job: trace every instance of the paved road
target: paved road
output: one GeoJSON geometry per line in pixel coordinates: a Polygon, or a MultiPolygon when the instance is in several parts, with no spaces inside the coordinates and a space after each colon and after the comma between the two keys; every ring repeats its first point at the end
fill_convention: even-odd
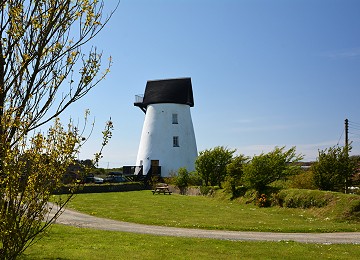
{"type": "Polygon", "coordinates": [[[68,209],[67,208],[57,220],[56,223],[73,226],[105,230],[126,232],[157,235],[166,236],[186,237],[205,238],[228,240],[257,241],[293,241],[305,243],[321,243],[325,244],[340,243],[345,243],[360,244],[360,232],[351,232],[347,233],[343,232],[339,233],[284,233],[262,232],[244,232],[234,231],[212,230],[207,230],[158,226],[147,225],[124,222],[101,218],[96,217],[81,213],[68,209]]]}

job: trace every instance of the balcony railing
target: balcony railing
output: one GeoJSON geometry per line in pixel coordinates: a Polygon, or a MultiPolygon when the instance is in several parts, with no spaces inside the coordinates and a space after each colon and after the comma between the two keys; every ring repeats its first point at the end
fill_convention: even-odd
{"type": "Polygon", "coordinates": [[[142,95],[135,95],[135,103],[143,103],[144,96],[142,95]]]}

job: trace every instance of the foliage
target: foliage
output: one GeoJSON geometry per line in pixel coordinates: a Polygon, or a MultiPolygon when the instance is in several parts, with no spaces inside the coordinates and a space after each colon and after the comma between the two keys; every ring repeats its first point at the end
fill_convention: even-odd
{"type": "Polygon", "coordinates": [[[280,191],[277,198],[278,200],[277,204],[284,207],[293,208],[304,208],[319,207],[323,207],[327,205],[335,198],[336,194],[332,193],[328,193],[320,192],[316,190],[294,189],[284,190],[280,191]]]}
{"type": "Polygon", "coordinates": [[[341,217],[340,219],[350,220],[356,222],[360,222],[360,201],[359,197],[352,197],[353,199],[348,202],[347,206],[343,212],[341,217]]]}
{"type": "Polygon", "coordinates": [[[266,154],[263,153],[257,156],[254,156],[251,161],[247,164],[243,166],[244,175],[243,179],[247,186],[256,190],[260,193],[266,188],[266,186],[275,181],[280,179],[284,179],[292,175],[296,174],[299,170],[299,166],[295,165],[295,163],[302,159],[302,155],[297,155],[295,151],[297,149],[294,147],[290,148],[289,150],[285,151],[285,147],[276,147],[274,150],[266,154]]]}
{"type": "Polygon", "coordinates": [[[299,189],[287,189],[279,192],[277,198],[277,205],[284,207],[291,208],[300,208],[304,209],[313,208],[321,208],[320,214],[328,219],[339,221],[350,221],[354,223],[360,223],[360,195],[351,195],[328,191],[311,190],[299,189]]]}
{"type": "Polygon", "coordinates": [[[203,183],[199,175],[194,172],[188,172],[187,169],[182,167],[178,169],[177,173],[171,172],[170,177],[166,178],[165,179],[168,184],[172,184],[179,188],[180,192],[180,194],[185,195],[189,186],[199,186],[203,183]]]}
{"type": "Polygon", "coordinates": [[[266,207],[270,206],[271,203],[270,202],[265,194],[261,194],[259,198],[258,199],[257,203],[259,207],[266,207]]]}
{"type": "Polygon", "coordinates": [[[196,160],[195,164],[195,168],[198,174],[200,175],[204,182],[205,186],[209,185],[213,186],[217,185],[221,187],[221,184],[224,180],[227,174],[226,169],[227,165],[231,162],[233,154],[237,150],[231,150],[222,146],[218,146],[212,149],[208,149],[200,152],[196,160]]]}
{"type": "Polygon", "coordinates": [[[300,174],[292,176],[289,179],[290,184],[290,188],[301,189],[316,189],[316,187],[314,183],[314,176],[312,171],[310,170],[303,170],[300,174]]]}
{"type": "Polygon", "coordinates": [[[189,180],[190,178],[189,173],[186,168],[179,168],[177,176],[175,178],[175,186],[179,188],[181,194],[185,194],[186,192],[186,190],[189,185],[189,180]]]}
{"type": "MultiPolygon", "coordinates": [[[[96,1],[46,0],[33,1],[14,0],[0,2],[0,8],[0,166],[0,259],[14,259],[30,245],[34,242],[36,237],[48,227],[59,216],[61,208],[66,204],[71,196],[59,202],[54,214],[50,216],[47,204],[51,193],[60,186],[60,181],[67,168],[74,160],[85,139],[81,130],[70,121],[67,126],[63,126],[57,118],[65,109],[88,93],[109,71],[111,60],[106,68],[101,67],[101,55],[96,48],[90,48],[88,55],[83,52],[82,47],[102,29],[110,18],[102,19],[103,2],[96,1]],[[53,120],[54,124],[45,133],[38,130],[40,126],[46,128],[53,120]]],[[[109,120],[103,134],[103,143],[93,162],[95,166],[101,157],[101,151],[111,136],[112,124],[109,120]]]]}
{"type": "Polygon", "coordinates": [[[237,197],[238,193],[237,187],[241,185],[242,184],[241,180],[243,175],[243,165],[249,162],[249,158],[244,155],[239,155],[235,157],[231,159],[231,161],[226,167],[227,175],[225,179],[225,188],[226,190],[231,192],[233,198],[237,197]]]}
{"type": "Polygon", "coordinates": [[[335,146],[324,150],[319,150],[319,154],[317,160],[311,168],[314,174],[314,181],[317,188],[321,190],[337,191],[341,191],[346,190],[349,185],[349,181],[352,176],[355,175],[357,169],[358,161],[357,157],[349,157],[349,153],[352,149],[351,146],[345,147],[341,147],[335,146]]]}
{"type": "Polygon", "coordinates": [[[97,176],[106,176],[106,172],[105,169],[101,168],[96,168],[92,170],[91,173],[97,176]]]}
{"type": "MultiPolygon", "coordinates": [[[[3,159],[5,163],[2,168],[2,173],[0,181],[0,190],[3,195],[0,201],[0,218],[1,222],[0,231],[1,246],[0,250],[1,256],[5,259],[13,259],[22,252],[29,246],[36,241],[37,236],[49,227],[56,219],[60,215],[63,208],[71,198],[73,194],[79,187],[75,179],[71,180],[73,185],[67,186],[70,194],[53,202],[58,206],[51,208],[48,207],[48,203],[51,199],[52,194],[56,191],[63,185],[62,180],[69,166],[72,165],[78,152],[81,147],[81,138],[71,126],[65,130],[57,119],[54,125],[50,128],[46,136],[40,133],[37,134],[29,140],[25,138],[20,139],[17,146],[13,147],[11,151],[7,151],[3,159]]],[[[83,168],[83,173],[87,174],[87,169],[83,168]]],[[[106,127],[112,126],[110,121],[106,127]]]]}
{"type": "Polygon", "coordinates": [[[155,189],[157,184],[160,183],[164,182],[163,181],[163,179],[159,176],[151,176],[150,180],[149,181],[148,185],[154,189],[155,189]]]}
{"type": "Polygon", "coordinates": [[[200,194],[206,196],[212,196],[214,192],[214,188],[211,186],[200,186],[200,194]]]}
{"type": "Polygon", "coordinates": [[[197,173],[196,171],[193,171],[189,173],[189,186],[202,186],[203,182],[202,178],[197,173]]]}
{"type": "Polygon", "coordinates": [[[106,168],[108,169],[102,168],[97,168],[99,169],[103,172],[105,173],[103,174],[109,174],[111,172],[123,172],[123,167],[118,167],[120,168],[106,168]]]}

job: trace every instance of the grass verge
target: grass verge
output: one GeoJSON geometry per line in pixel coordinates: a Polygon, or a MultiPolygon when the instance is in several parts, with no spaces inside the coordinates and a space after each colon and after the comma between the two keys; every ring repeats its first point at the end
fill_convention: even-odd
{"type": "Polygon", "coordinates": [[[91,194],[78,194],[71,203],[67,207],[92,215],[116,220],[154,225],[194,228],[245,231],[301,232],[331,232],[360,231],[360,227],[359,223],[340,222],[326,215],[320,214],[315,210],[292,208],[273,207],[267,208],[260,208],[251,204],[240,204],[234,201],[231,201],[200,196],[184,196],[175,194],[171,195],[154,195],[149,191],[138,191],[134,192],[103,193],[91,194]]]}
{"type": "Polygon", "coordinates": [[[169,237],[136,234],[86,229],[58,225],[54,225],[47,235],[36,244],[29,248],[20,259],[25,260],[50,259],[65,259],[70,260],[85,259],[89,260],[96,259],[105,259],[109,260],[116,259],[270,259],[356,259],[360,254],[360,248],[358,245],[344,244],[334,244],[330,245],[316,244],[307,244],[292,242],[252,242],[232,241],[205,239],[169,237]]]}

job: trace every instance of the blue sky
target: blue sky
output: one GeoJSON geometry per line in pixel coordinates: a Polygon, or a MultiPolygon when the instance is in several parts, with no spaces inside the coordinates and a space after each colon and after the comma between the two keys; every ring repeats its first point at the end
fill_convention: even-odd
{"type": "MultiPolygon", "coordinates": [[[[107,26],[92,43],[102,50],[105,57],[111,55],[114,63],[108,76],[100,85],[72,107],[65,115],[81,119],[85,109],[89,108],[96,123],[92,137],[80,155],[80,159],[91,158],[101,144],[101,134],[105,121],[111,116],[115,128],[111,142],[105,149],[100,167],[113,167],[135,164],[144,116],[143,112],[133,105],[135,94],[143,94],[147,80],[183,77],[192,77],[195,106],[191,109],[198,151],[219,146],[226,146],[248,156],[270,151],[276,146],[297,147],[297,152],[303,154],[308,161],[316,159],[318,150],[344,143],[344,118],[350,119],[350,140],[354,142],[352,154],[360,154],[360,114],[359,108],[360,86],[360,1],[340,0],[266,0],[224,0],[220,1],[204,0],[121,0],[120,5],[107,26]]],[[[104,2],[108,8],[115,7],[116,1],[104,2]]]]}

